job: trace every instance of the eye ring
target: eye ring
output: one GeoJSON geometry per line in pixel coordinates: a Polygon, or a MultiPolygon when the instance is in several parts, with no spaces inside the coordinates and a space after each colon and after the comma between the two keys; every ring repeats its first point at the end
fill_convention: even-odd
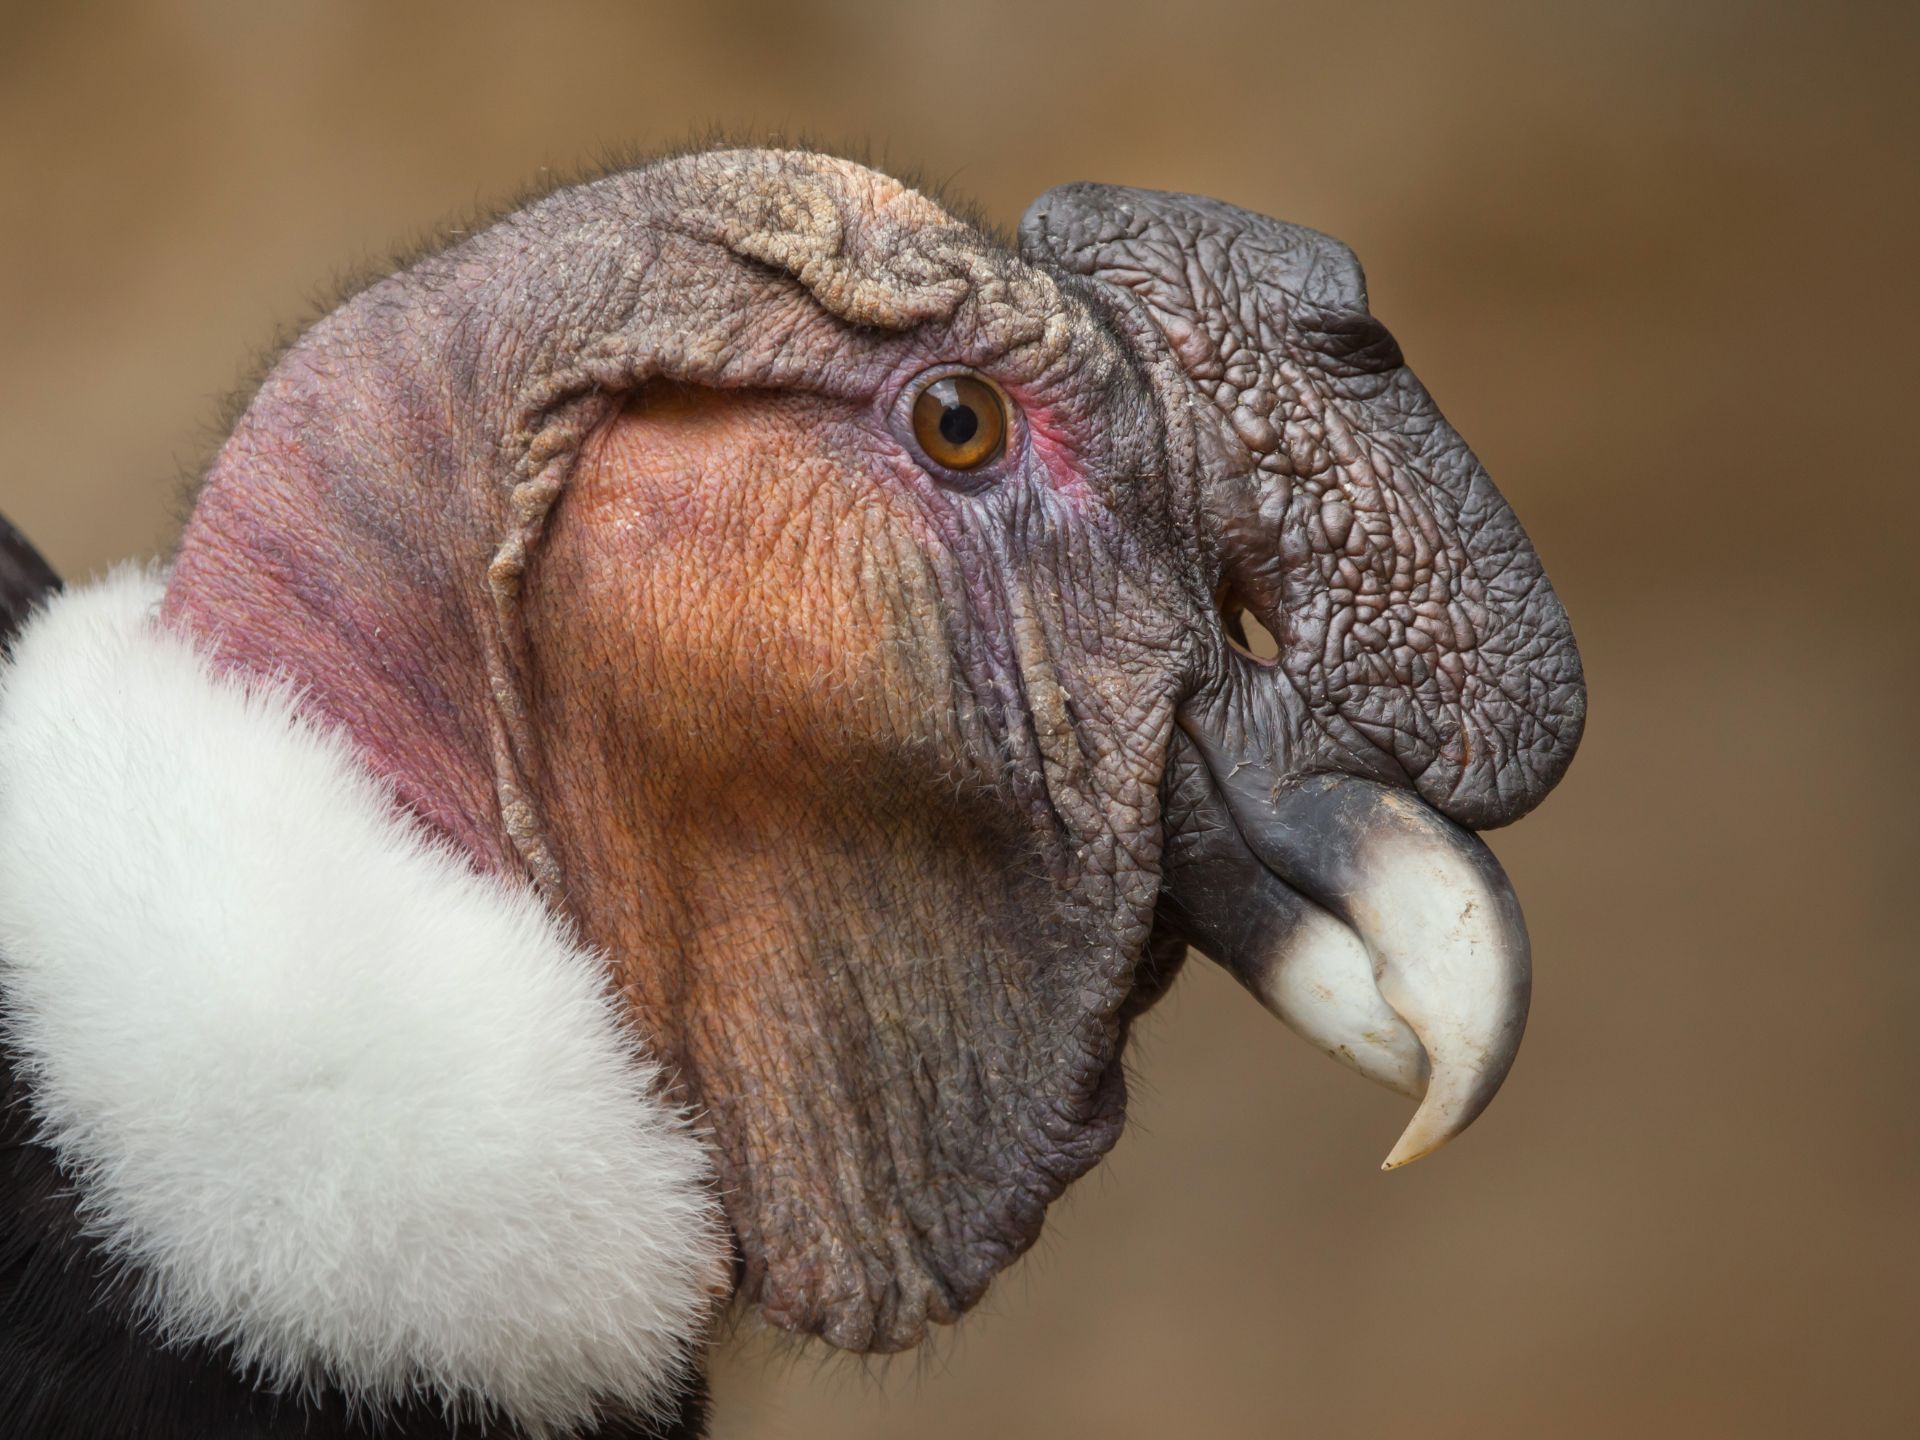
{"type": "Polygon", "coordinates": [[[914,441],[925,457],[938,469],[964,473],[981,469],[1004,454],[1013,428],[1011,403],[1003,390],[989,378],[972,370],[950,368],[929,372],[914,382],[908,399],[907,416],[914,441]]]}

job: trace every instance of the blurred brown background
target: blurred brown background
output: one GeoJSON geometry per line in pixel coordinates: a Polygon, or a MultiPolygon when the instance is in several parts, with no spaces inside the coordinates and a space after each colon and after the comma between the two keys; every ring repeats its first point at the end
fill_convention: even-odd
{"type": "Polygon", "coordinates": [[[1042,1245],[934,1355],[874,1370],[754,1343],[721,1370],[721,1437],[1920,1435],[1920,1043],[1914,907],[1916,683],[1916,145],[1920,143],[1915,7],[1834,4],[1154,5],[689,3],[681,6],[14,6],[0,23],[0,505],[71,575],[169,543],[178,472],[198,464],[251,355],[355,266],[539,175],[708,126],[807,134],[946,181],[1008,225],[1041,188],[1077,177],[1201,191],[1337,233],[1367,261],[1376,308],[1525,519],[1576,622],[1593,687],[1589,737],[1568,781],[1539,815],[1493,838],[1527,905],[1538,960],[1534,1024],[1506,1094],[1463,1143],[1401,1175],[1376,1172],[1406,1108],[1309,1051],[1205,965],[1192,966],[1139,1045],[1133,1133],[1057,1211],[1042,1245]]]}

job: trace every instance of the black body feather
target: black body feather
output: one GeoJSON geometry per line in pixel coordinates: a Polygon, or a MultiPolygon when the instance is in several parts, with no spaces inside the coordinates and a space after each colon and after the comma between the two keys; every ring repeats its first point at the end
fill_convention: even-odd
{"type": "Polygon", "coordinates": [[[0,654],[4,650],[34,604],[60,589],[61,581],[51,567],[4,516],[0,514],[0,654]]]}

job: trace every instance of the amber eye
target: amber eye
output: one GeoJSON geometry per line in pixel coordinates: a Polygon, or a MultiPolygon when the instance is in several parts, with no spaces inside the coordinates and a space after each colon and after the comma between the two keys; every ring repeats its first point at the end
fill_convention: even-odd
{"type": "Polygon", "coordinates": [[[960,471],[975,469],[999,456],[1005,444],[1008,427],[1007,401],[999,388],[980,376],[963,373],[949,373],[924,383],[912,405],[912,423],[915,437],[924,453],[942,467],[960,471]]]}

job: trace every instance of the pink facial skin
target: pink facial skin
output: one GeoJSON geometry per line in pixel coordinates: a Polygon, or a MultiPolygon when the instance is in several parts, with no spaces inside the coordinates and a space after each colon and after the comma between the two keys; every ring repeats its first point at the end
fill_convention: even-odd
{"type": "Polygon", "coordinates": [[[477,583],[454,587],[431,559],[446,538],[434,536],[433,506],[408,515],[414,503],[398,485],[382,493],[342,485],[334,432],[320,424],[298,429],[281,423],[272,399],[306,369],[308,357],[297,354],[270,379],[253,409],[270,422],[245,426],[223,449],[205,484],[181,543],[161,612],[162,623],[191,633],[222,668],[295,685],[314,719],[351,734],[369,768],[393,787],[399,803],[488,871],[505,870],[513,861],[499,829],[485,710],[485,675],[473,637],[477,583]]]}

